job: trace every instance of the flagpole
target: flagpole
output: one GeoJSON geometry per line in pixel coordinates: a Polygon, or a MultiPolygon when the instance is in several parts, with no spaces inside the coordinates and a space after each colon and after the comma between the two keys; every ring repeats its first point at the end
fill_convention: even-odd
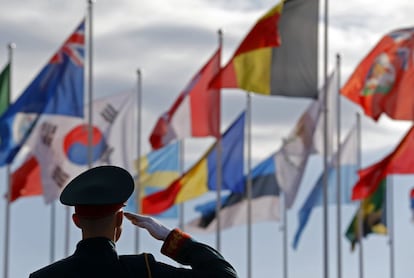
{"type": "Polygon", "coordinates": [[[246,188],[247,198],[247,278],[251,278],[252,276],[251,256],[252,242],[251,244],[252,236],[252,226],[251,228],[252,220],[252,210],[251,205],[252,187],[251,158],[251,120],[252,116],[251,107],[251,93],[247,91],[247,167],[248,171],[246,188]]]}
{"type": "Polygon", "coordinates": [[[287,233],[288,229],[287,224],[288,226],[287,216],[287,212],[286,199],[284,193],[283,195],[283,241],[283,276],[284,278],[288,278],[288,242],[287,233]]]}
{"type": "MultiPolygon", "coordinates": [[[[363,245],[362,241],[363,233],[363,216],[362,199],[359,203],[359,208],[357,218],[357,228],[358,226],[357,232],[357,236],[359,244],[359,278],[363,278],[364,269],[363,268],[363,245]]],[[[358,113],[356,114],[357,118],[357,142],[358,148],[357,146],[358,151],[357,158],[357,168],[361,170],[361,133],[360,114],[358,113]]]]}
{"type": "Polygon", "coordinates": [[[93,22],[93,0],[88,0],[88,17],[89,21],[88,28],[88,58],[89,56],[88,63],[88,103],[89,107],[88,112],[88,127],[89,125],[88,134],[88,167],[90,168],[92,167],[93,155],[92,145],[93,139],[93,125],[92,127],[93,121],[92,105],[93,95],[93,85],[92,81],[93,71],[93,53],[92,34],[93,30],[92,26],[93,22]]]}
{"type": "MultiPolygon", "coordinates": [[[[184,171],[184,139],[180,139],[182,140],[179,140],[179,154],[180,152],[179,161],[180,175],[183,175],[184,171]]],[[[179,205],[179,227],[183,232],[184,230],[184,202],[181,202],[179,205]]]]}
{"type": "MultiPolygon", "coordinates": [[[[88,62],[88,168],[92,168],[93,154],[92,146],[93,138],[93,115],[92,111],[93,89],[93,84],[92,80],[93,74],[93,45],[92,41],[93,29],[93,0],[88,0],[88,62]]],[[[69,256],[70,242],[70,228],[71,208],[68,206],[66,206],[66,228],[65,251],[65,256],[69,256]]]]}
{"type": "MultiPolygon", "coordinates": [[[[138,214],[141,214],[142,210],[141,187],[141,149],[141,125],[142,95],[142,74],[140,69],[137,69],[137,156],[138,158],[137,163],[137,167],[139,170],[137,176],[136,196],[138,204],[137,208],[138,210],[138,214]]],[[[140,236],[139,229],[135,229],[135,253],[139,253],[139,246],[140,236]]]]}
{"type": "Polygon", "coordinates": [[[51,213],[50,218],[51,216],[51,220],[50,229],[51,227],[50,234],[51,234],[50,241],[50,263],[54,262],[55,258],[55,239],[56,225],[55,221],[56,217],[55,218],[56,212],[56,205],[55,201],[52,201],[51,206],[51,213]]]}
{"type": "MultiPolygon", "coordinates": [[[[221,201],[222,179],[222,141],[220,135],[217,139],[217,178],[217,183],[216,194],[217,192],[216,201],[216,219],[217,223],[216,228],[216,248],[219,252],[221,249],[221,221],[220,212],[222,204],[221,201]]],[[[221,30],[219,28],[218,33],[218,42],[220,51],[221,51],[222,41],[222,37],[223,35],[221,30]]],[[[221,65],[221,52],[220,54],[219,65],[221,65]]],[[[221,128],[221,117],[219,119],[219,125],[221,128]]],[[[219,94],[221,95],[221,90],[219,90],[219,94]]],[[[220,103],[221,105],[221,100],[220,103]]],[[[220,110],[221,111],[221,107],[220,110]]]]}
{"type": "Polygon", "coordinates": [[[382,212],[387,214],[386,215],[387,219],[386,225],[388,226],[389,241],[390,251],[390,278],[394,278],[395,269],[394,258],[394,229],[393,212],[394,208],[393,185],[393,181],[392,177],[388,177],[387,184],[386,189],[387,187],[387,199],[386,204],[387,212],[382,212]]]}
{"type": "MultiPolygon", "coordinates": [[[[5,234],[4,257],[4,278],[8,278],[9,268],[9,255],[10,233],[10,224],[11,202],[11,169],[9,163],[6,168],[7,182],[7,196],[5,216],[5,234]]],[[[12,83],[12,70],[13,50],[17,46],[13,43],[8,43],[8,61],[9,65],[8,88],[8,94],[7,98],[8,100],[8,104],[10,104],[12,83]]]]}
{"type": "Polygon", "coordinates": [[[327,181],[328,159],[328,141],[327,137],[328,129],[327,105],[328,89],[328,69],[327,71],[328,63],[328,0],[325,0],[324,11],[324,58],[323,77],[325,82],[324,91],[323,107],[324,125],[324,152],[323,163],[324,167],[323,182],[323,253],[324,257],[323,262],[324,267],[323,273],[324,271],[323,278],[329,278],[329,267],[328,254],[329,250],[328,245],[329,244],[328,239],[329,235],[328,230],[328,202],[327,181]]]}
{"type": "Polygon", "coordinates": [[[340,67],[341,59],[339,54],[337,54],[336,59],[337,97],[337,104],[336,102],[337,108],[337,159],[336,163],[337,179],[337,268],[338,266],[337,272],[338,278],[342,278],[342,251],[341,236],[342,228],[341,221],[342,223],[341,211],[342,195],[341,186],[342,188],[341,181],[341,154],[342,150],[340,150],[341,146],[341,110],[340,87],[340,67]]]}

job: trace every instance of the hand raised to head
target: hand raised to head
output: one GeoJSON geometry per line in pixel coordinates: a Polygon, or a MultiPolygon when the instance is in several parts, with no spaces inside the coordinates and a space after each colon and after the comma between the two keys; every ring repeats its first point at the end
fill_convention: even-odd
{"type": "Polygon", "coordinates": [[[124,216],[129,220],[131,221],[131,223],[141,228],[143,228],[147,230],[151,235],[153,237],[156,239],[164,241],[167,237],[171,230],[163,225],[162,223],[155,219],[149,216],[145,216],[133,213],[128,212],[124,212],[124,216]]]}

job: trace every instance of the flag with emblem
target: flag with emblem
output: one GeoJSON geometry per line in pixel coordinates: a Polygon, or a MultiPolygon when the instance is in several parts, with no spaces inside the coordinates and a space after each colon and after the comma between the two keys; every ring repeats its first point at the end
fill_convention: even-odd
{"type": "Polygon", "coordinates": [[[366,115],[377,121],[383,113],[393,119],[414,121],[414,115],[412,108],[414,104],[414,95],[411,90],[414,86],[414,68],[413,64],[414,38],[414,28],[407,28],[393,31],[385,35],[371,51],[361,62],[350,77],[341,90],[341,94],[362,107],[366,115]]]}
{"type": "MultiPolygon", "coordinates": [[[[136,127],[135,107],[134,94],[128,92],[105,97],[94,101],[92,106],[93,112],[92,145],[92,158],[88,157],[88,124],[85,119],[69,116],[43,114],[38,120],[25,144],[31,152],[26,161],[12,176],[12,186],[14,194],[14,199],[24,196],[36,195],[39,191],[38,184],[41,184],[43,194],[47,203],[58,197],[61,191],[71,179],[88,168],[90,163],[93,166],[109,164],[119,166],[128,170],[131,174],[135,174],[134,162],[137,153],[136,136],[133,131],[136,127]],[[21,179],[22,175],[28,176],[32,174],[36,178],[36,171],[40,171],[40,181],[33,179],[21,179]],[[26,172],[21,170],[25,166],[26,172]]],[[[88,108],[85,108],[85,114],[88,114],[88,108]]]]}
{"type": "Polygon", "coordinates": [[[85,22],[84,19],[64,43],[62,47],[55,53],[46,65],[23,92],[15,102],[11,104],[0,118],[0,167],[12,162],[15,156],[28,137],[35,124],[39,119],[41,115],[56,115],[83,118],[84,88],[84,44],[85,38],[84,34],[85,26],[85,22]]]}

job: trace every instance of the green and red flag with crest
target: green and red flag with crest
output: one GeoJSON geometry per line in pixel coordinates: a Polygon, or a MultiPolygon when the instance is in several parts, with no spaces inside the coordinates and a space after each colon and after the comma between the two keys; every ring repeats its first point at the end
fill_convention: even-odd
{"type": "Polygon", "coordinates": [[[377,121],[383,112],[392,119],[403,120],[414,120],[414,93],[413,95],[414,81],[413,51],[414,47],[414,28],[406,28],[393,31],[384,36],[365,58],[360,63],[341,90],[341,94],[345,96],[363,108],[366,115],[377,121]]]}

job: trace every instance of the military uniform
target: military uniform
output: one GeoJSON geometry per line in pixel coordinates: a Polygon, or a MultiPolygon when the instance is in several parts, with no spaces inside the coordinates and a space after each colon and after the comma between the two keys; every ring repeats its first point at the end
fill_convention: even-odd
{"type": "MultiPolygon", "coordinates": [[[[144,253],[137,255],[118,255],[113,241],[104,237],[96,237],[84,239],[79,242],[73,255],[38,270],[30,274],[30,278],[67,277],[90,278],[97,277],[101,278],[110,277],[163,278],[167,277],[178,278],[208,278],[212,277],[229,278],[236,278],[237,274],[233,267],[215,250],[207,245],[195,241],[187,234],[175,228],[167,235],[160,252],[183,265],[189,266],[192,268],[175,267],[155,260],[153,255],[144,253]]],[[[61,203],[75,206],[76,213],[89,217],[95,217],[111,210],[119,209],[118,203],[124,203],[132,193],[134,187],[132,178],[129,173],[120,168],[112,166],[102,166],[88,170],[70,182],[61,195],[61,203]]]]}
{"type": "Polygon", "coordinates": [[[217,252],[208,246],[195,241],[177,229],[172,231],[163,245],[161,252],[181,264],[191,266],[191,269],[182,268],[178,268],[161,262],[157,262],[151,254],[130,255],[118,256],[116,251],[114,242],[105,238],[95,238],[82,240],[77,245],[75,253],[71,256],[41,269],[31,274],[30,278],[57,277],[77,277],[81,278],[106,277],[134,277],[151,278],[180,277],[184,278],[189,277],[214,277],[233,278],[238,276],[232,266],[217,252]]]}

